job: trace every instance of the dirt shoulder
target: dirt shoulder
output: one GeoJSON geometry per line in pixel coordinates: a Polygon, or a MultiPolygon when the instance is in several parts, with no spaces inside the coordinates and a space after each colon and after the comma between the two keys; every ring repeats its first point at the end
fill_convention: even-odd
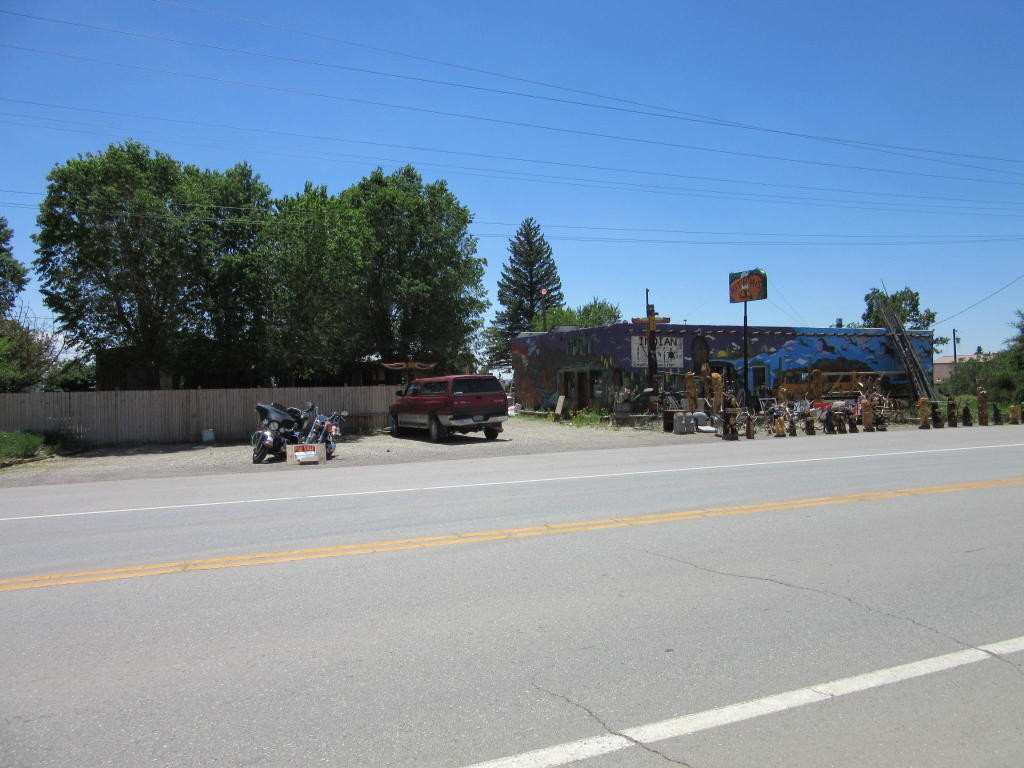
{"type": "MultiPolygon", "coordinates": [[[[572,450],[595,450],[619,447],[678,444],[682,441],[704,442],[717,439],[712,435],[676,435],[656,429],[582,427],[530,418],[514,418],[506,422],[505,429],[496,441],[488,441],[480,434],[458,436],[442,444],[431,444],[424,433],[394,438],[386,433],[367,435],[348,435],[338,444],[335,458],[317,469],[325,471],[343,470],[347,467],[439,460],[550,453],[572,450]]],[[[249,444],[188,444],[106,448],[0,469],[0,487],[59,484],[152,477],[198,476],[228,473],[266,473],[301,469],[278,460],[269,460],[260,465],[252,465],[249,444]]]]}

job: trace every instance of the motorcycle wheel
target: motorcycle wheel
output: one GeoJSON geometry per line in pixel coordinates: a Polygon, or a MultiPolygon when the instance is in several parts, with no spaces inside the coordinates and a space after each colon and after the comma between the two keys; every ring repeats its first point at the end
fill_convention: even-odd
{"type": "Polygon", "coordinates": [[[267,454],[267,448],[261,441],[254,444],[252,458],[253,464],[260,464],[267,454]]]}
{"type": "Polygon", "coordinates": [[[326,440],[325,447],[326,457],[329,461],[333,457],[335,449],[335,442],[332,440],[326,440]]]}

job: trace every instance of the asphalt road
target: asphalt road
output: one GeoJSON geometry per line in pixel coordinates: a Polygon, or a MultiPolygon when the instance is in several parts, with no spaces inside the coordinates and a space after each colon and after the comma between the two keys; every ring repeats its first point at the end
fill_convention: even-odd
{"type": "Polygon", "coordinates": [[[422,462],[324,472],[307,467],[263,476],[251,473],[3,488],[0,494],[0,754],[2,766],[501,766],[662,766],[1019,766],[1024,760],[1024,427],[1001,427],[770,439],[422,462]]]}

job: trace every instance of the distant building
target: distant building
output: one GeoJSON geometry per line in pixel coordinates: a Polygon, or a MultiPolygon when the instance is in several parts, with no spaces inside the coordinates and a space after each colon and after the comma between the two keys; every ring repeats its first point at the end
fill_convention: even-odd
{"type": "MultiPolygon", "coordinates": [[[[937,384],[942,383],[952,375],[954,368],[954,356],[942,356],[935,359],[934,364],[934,382],[937,384]]],[[[975,354],[957,355],[955,359],[958,363],[962,363],[970,361],[977,361],[982,362],[989,359],[992,355],[985,353],[975,354]]]]}

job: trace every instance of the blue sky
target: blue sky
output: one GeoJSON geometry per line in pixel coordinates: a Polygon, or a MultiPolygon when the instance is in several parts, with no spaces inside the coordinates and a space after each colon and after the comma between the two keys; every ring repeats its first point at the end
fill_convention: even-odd
{"type": "MultiPolygon", "coordinates": [[[[957,328],[961,352],[1000,349],[1024,300],[1024,69],[1021,51],[1024,3],[578,2],[295,3],[153,0],[91,2],[0,0],[0,211],[14,230],[15,257],[31,263],[36,209],[53,165],[130,137],[200,167],[222,170],[247,160],[278,195],[297,193],[308,180],[340,192],[374,169],[414,164],[428,181],[442,177],[472,212],[492,302],[510,238],[524,217],[537,219],[553,248],[567,302],[575,307],[597,297],[617,303],[626,317],[643,315],[646,288],[660,315],[694,324],[741,324],[742,307],[728,303],[727,273],[760,266],[769,276],[769,300],[748,305],[751,324],[824,326],[859,319],[869,289],[913,287],[938,315],[937,336],[957,328]]],[[[33,286],[25,296],[36,315],[49,316],[33,286]]]]}

